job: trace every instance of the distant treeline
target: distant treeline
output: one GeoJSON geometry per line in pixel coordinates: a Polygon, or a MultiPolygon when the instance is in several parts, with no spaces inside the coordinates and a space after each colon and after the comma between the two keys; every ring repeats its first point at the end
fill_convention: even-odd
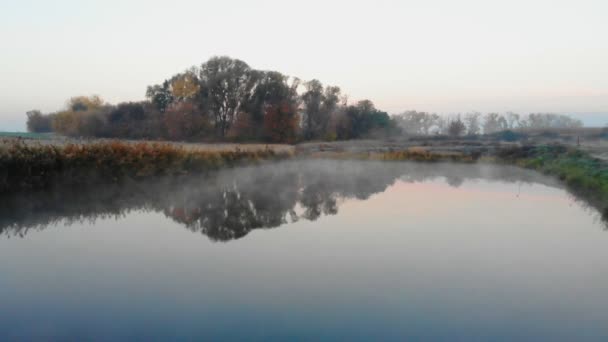
{"type": "Polygon", "coordinates": [[[302,82],[297,78],[287,76],[275,71],[264,71],[251,68],[243,61],[226,57],[214,57],[198,67],[193,67],[166,80],[160,84],[149,86],[146,92],[147,101],[121,103],[114,105],[106,103],[98,96],[80,96],[71,98],[64,110],[47,114],[34,110],[27,113],[27,127],[30,132],[56,132],[67,136],[204,141],[230,140],[235,141],[263,141],[289,143],[304,140],[339,140],[381,137],[403,134],[426,134],[473,135],[517,128],[549,128],[580,127],[581,122],[562,115],[550,114],[531,114],[525,118],[513,113],[502,115],[491,113],[482,117],[479,112],[445,118],[435,114],[411,111],[391,117],[385,112],[377,109],[369,99],[350,105],[338,86],[325,86],[317,80],[302,82]]]}
{"type": "Polygon", "coordinates": [[[576,128],[582,127],[582,122],[565,115],[546,113],[533,113],[525,116],[511,112],[505,114],[493,113],[488,113],[484,115],[478,112],[473,112],[462,115],[456,115],[446,118],[433,113],[411,111],[407,111],[393,117],[399,127],[405,134],[416,135],[441,134],[454,135],[467,135],[490,134],[503,131],[512,130],[576,128]]]}

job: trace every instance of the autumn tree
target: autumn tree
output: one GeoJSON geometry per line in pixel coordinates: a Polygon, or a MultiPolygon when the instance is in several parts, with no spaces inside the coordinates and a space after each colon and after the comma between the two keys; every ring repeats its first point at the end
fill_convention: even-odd
{"type": "Polygon", "coordinates": [[[277,106],[286,101],[293,103],[297,102],[297,88],[300,81],[296,78],[291,78],[275,71],[255,71],[255,75],[256,83],[251,95],[241,108],[243,109],[239,113],[237,119],[241,128],[240,131],[251,137],[263,138],[264,134],[264,117],[268,106],[277,106]],[[244,121],[248,121],[247,126],[247,132],[242,131],[244,121]]]}
{"type": "Polygon", "coordinates": [[[347,109],[347,106],[341,106],[335,111],[331,115],[327,134],[326,135],[326,139],[331,141],[339,139],[343,140],[351,138],[351,130],[352,124],[349,117],[346,113],[347,109]]]}
{"type": "Polygon", "coordinates": [[[269,105],[266,109],[264,120],[264,128],[269,141],[276,143],[294,143],[296,138],[296,133],[298,122],[297,108],[288,102],[284,102],[282,103],[269,105]]]}
{"type": "Polygon", "coordinates": [[[326,135],[331,116],[338,108],[342,97],[340,88],[336,86],[326,86],[324,92],[323,101],[320,108],[321,110],[321,119],[319,123],[319,134],[326,135]]]}
{"type": "Polygon", "coordinates": [[[73,136],[96,136],[100,134],[104,123],[104,114],[100,112],[107,106],[99,96],[94,95],[92,96],[80,96],[74,97],[68,100],[66,105],[67,109],[59,112],[54,115],[52,122],[53,131],[66,135],[73,136]]]}
{"type": "Polygon", "coordinates": [[[271,92],[267,93],[268,96],[264,102],[264,132],[267,139],[272,142],[295,143],[299,122],[298,110],[299,100],[297,89],[299,85],[299,79],[296,78],[290,79],[283,77],[282,82],[275,82],[271,92]]]}
{"type": "Polygon", "coordinates": [[[122,103],[111,109],[107,116],[107,125],[106,134],[111,137],[132,138],[138,138],[143,137],[140,129],[147,117],[143,103],[133,103],[129,102],[127,103],[122,103]]]}
{"type": "Polygon", "coordinates": [[[376,136],[385,136],[391,133],[391,129],[394,129],[396,125],[394,121],[392,121],[387,113],[376,109],[372,101],[368,100],[362,100],[355,105],[351,105],[344,108],[344,116],[340,119],[339,127],[338,139],[353,139],[376,136]]]}
{"type": "Polygon", "coordinates": [[[158,85],[148,86],[146,93],[146,97],[153,103],[160,112],[164,112],[170,104],[174,101],[174,97],[171,91],[170,82],[165,80],[162,85],[158,85]]]}
{"type": "Polygon", "coordinates": [[[214,117],[214,124],[219,136],[223,138],[242,107],[250,98],[257,80],[255,72],[243,61],[223,56],[225,57],[214,57],[201,65],[199,75],[202,97],[209,101],[209,108],[214,117]]]}
{"type": "Polygon", "coordinates": [[[177,75],[172,78],[170,88],[173,99],[179,101],[195,98],[199,94],[200,90],[200,86],[196,70],[193,69],[177,75]]]}
{"type": "Polygon", "coordinates": [[[98,96],[77,96],[68,100],[64,109],[56,113],[46,115],[36,111],[27,112],[27,126],[30,131],[41,132],[52,131],[71,136],[93,136],[138,139],[143,138],[185,140],[213,139],[260,140],[292,142],[298,139],[350,139],[382,137],[403,131],[408,134],[465,134],[459,130],[460,124],[464,125],[469,135],[479,134],[481,129],[485,133],[517,128],[557,128],[580,127],[581,121],[564,115],[545,113],[534,113],[524,118],[511,112],[504,115],[490,113],[481,118],[479,113],[467,113],[462,120],[450,120],[433,113],[408,111],[393,117],[378,109],[368,100],[361,101],[354,105],[349,105],[338,87],[324,86],[319,80],[312,80],[301,85],[299,80],[274,71],[255,70],[242,61],[223,56],[211,58],[199,67],[194,67],[170,77],[160,84],[149,86],[146,92],[147,101],[114,105],[107,104],[98,96]]]}
{"type": "Polygon", "coordinates": [[[210,125],[206,117],[197,107],[192,101],[185,101],[172,104],[165,112],[163,115],[163,122],[165,129],[167,138],[171,140],[186,140],[201,139],[209,131],[210,125]]]}
{"type": "Polygon", "coordinates": [[[309,139],[318,138],[325,135],[330,119],[331,114],[336,108],[340,99],[340,88],[336,87],[328,87],[324,88],[321,82],[315,79],[304,84],[306,90],[301,96],[303,107],[303,130],[304,138],[309,139]]]}
{"type": "Polygon", "coordinates": [[[230,127],[227,133],[227,137],[232,140],[244,141],[251,140],[255,139],[258,135],[259,128],[257,123],[253,121],[249,112],[244,111],[238,113],[235,120],[230,127]]]}
{"type": "Polygon", "coordinates": [[[68,100],[68,104],[67,106],[69,111],[76,112],[85,112],[94,109],[99,108],[104,105],[103,100],[97,95],[90,96],[79,96],[73,97],[68,100]]]}
{"type": "Polygon", "coordinates": [[[52,132],[52,120],[53,116],[49,115],[44,115],[41,111],[37,110],[33,110],[26,113],[27,117],[27,123],[26,121],[27,128],[29,132],[40,133],[52,132]]]}

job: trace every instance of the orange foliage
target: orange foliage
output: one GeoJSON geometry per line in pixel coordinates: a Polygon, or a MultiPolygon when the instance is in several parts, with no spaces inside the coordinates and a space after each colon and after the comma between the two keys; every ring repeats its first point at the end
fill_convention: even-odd
{"type": "Polygon", "coordinates": [[[298,123],[298,117],[295,105],[284,102],[279,105],[272,105],[266,108],[264,119],[264,126],[266,135],[270,141],[277,143],[295,143],[296,135],[296,131],[298,123]]]}
{"type": "Polygon", "coordinates": [[[172,105],[164,114],[164,124],[166,131],[167,137],[172,140],[185,140],[197,137],[202,137],[209,128],[210,125],[208,121],[196,107],[192,102],[182,102],[172,105]]]}
{"type": "Polygon", "coordinates": [[[228,132],[228,137],[235,140],[245,140],[250,139],[254,137],[254,125],[250,117],[249,113],[245,112],[240,112],[237,116],[234,123],[231,126],[228,132]]]}

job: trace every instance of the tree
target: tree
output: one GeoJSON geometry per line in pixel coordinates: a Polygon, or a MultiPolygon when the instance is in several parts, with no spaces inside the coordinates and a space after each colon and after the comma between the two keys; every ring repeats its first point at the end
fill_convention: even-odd
{"type": "Polygon", "coordinates": [[[28,132],[40,133],[51,132],[52,130],[52,115],[46,115],[42,114],[40,110],[31,110],[26,113],[27,117],[27,126],[28,132]]]}
{"type": "Polygon", "coordinates": [[[580,120],[574,119],[568,116],[550,113],[531,113],[527,118],[522,126],[526,126],[528,128],[538,129],[559,128],[575,128],[582,127],[582,123],[580,120]]]}
{"type": "Polygon", "coordinates": [[[205,131],[208,131],[210,127],[209,123],[204,114],[200,112],[195,104],[190,101],[185,101],[172,104],[165,112],[163,115],[163,121],[166,133],[168,139],[173,140],[190,140],[204,137],[205,131]]]}
{"type": "Polygon", "coordinates": [[[479,134],[481,130],[480,119],[481,113],[475,112],[471,112],[473,113],[467,113],[464,117],[464,122],[466,126],[468,135],[475,135],[479,134]]]}
{"type": "Polygon", "coordinates": [[[435,127],[438,129],[438,122],[440,118],[437,114],[433,114],[425,112],[407,111],[403,113],[398,115],[395,119],[397,123],[405,133],[410,134],[422,134],[426,135],[430,133],[432,128],[435,127]]]}
{"type": "Polygon", "coordinates": [[[255,138],[257,134],[256,126],[252,120],[251,115],[247,112],[239,112],[235,120],[228,131],[227,137],[233,140],[250,140],[255,138]]]}
{"type": "Polygon", "coordinates": [[[301,97],[303,105],[303,113],[304,117],[303,124],[303,131],[305,139],[312,139],[324,136],[326,133],[332,112],[336,109],[340,99],[340,88],[333,86],[324,87],[320,81],[314,79],[304,84],[306,90],[301,97]]]}
{"type": "Polygon", "coordinates": [[[327,132],[330,119],[333,112],[337,109],[341,99],[341,91],[339,87],[335,86],[327,86],[324,91],[323,100],[320,108],[321,118],[319,125],[320,132],[318,133],[325,135],[327,132]]]}
{"type": "Polygon", "coordinates": [[[252,94],[257,78],[257,74],[243,61],[224,56],[222,57],[214,57],[201,65],[199,76],[201,85],[200,86],[203,97],[209,100],[210,109],[214,116],[214,123],[219,136],[223,138],[234,120],[244,104],[247,103],[252,94]]]}
{"type": "Polygon", "coordinates": [[[338,139],[345,140],[351,138],[351,128],[352,124],[350,121],[350,119],[346,113],[348,106],[342,106],[337,110],[332,113],[330,120],[328,131],[326,138],[332,141],[338,139]]]}
{"type": "Polygon", "coordinates": [[[285,102],[279,105],[271,105],[266,108],[266,112],[264,120],[265,131],[269,140],[276,143],[295,143],[296,131],[299,119],[297,113],[297,108],[288,102],[285,102]]]}
{"type": "Polygon", "coordinates": [[[506,114],[506,118],[508,129],[513,129],[518,127],[519,125],[520,127],[520,115],[512,112],[507,112],[506,114]]]}
{"type": "Polygon", "coordinates": [[[457,117],[456,119],[451,121],[448,125],[448,134],[451,136],[460,136],[465,132],[466,128],[465,124],[464,124],[460,118],[461,117],[457,117]]]}
{"type": "Polygon", "coordinates": [[[67,109],[53,115],[52,124],[53,131],[66,135],[73,136],[97,136],[102,134],[106,114],[102,113],[108,107],[98,95],[92,96],[79,96],[70,98],[67,102],[67,109]]]}
{"type": "Polygon", "coordinates": [[[171,82],[171,94],[174,99],[180,101],[193,98],[199,94],[200,90],[200,83],[194,69],[181,74],[174,76],[171,82]]]}
{"type": "Polygon", "coordinates": [[[306,89],[305,93],[301,96],[304,108],[303,134],[306,139],[310,139],[317,135],[319,125],[321,120],[321,105],[323,94],[323,85],[317,79],[306,82],[304,85],[306,89]]]}
{"type": "Polygon", "coordinates": [[[165,80],[162,85],[158,85],[148,86],[146,93],[146,97],[153,103],[160,112],[164,112],[167,108],[174,100],[173,94],[172,94],[169,81],[165,80]]]}
{"type": "Polygon", "coordinates": [[[373,103],[369,100],[362,100],[355,105],[348,106],[344,109],[344,113],[337,124],[337,135],[339,139],[353,139],[372,136],[385,136],[390,134],[393,123],[387,113],[376,109],[373,103]]]}
{"type": "Polygon", "coordinates": [[[104,105],[103,100],[97,95],[90,96],[79,96],[73,97],[68,100],[68,110],[75,112],[84,112],[93,109],[99,108],[104,105]]]}
{"type": "Polygon", "coordinates": [[[269,106],[278,106],[285,101],[298,105],[297,90],[300,81],[296,78],[291,78],[275,71],[256,71],[256,85],[251,95],[243,106],[236,119],[241,128],[238,130],[252,137],[256,137],[260,138],[264,137],[264,117],[269,106]],[[242,131],[244,121],[248,121],[247,125],[248,127],[247,132],[242,131]]]}
{"type": "Polygon", "coordinates": [[[112,137],[131,138],[139,138],[144,137],[141,129],[147,117],[143,103],[133,103],[129,102],[127,103],[121,103],[110,110],[107,116],[107,135],[112,137]]]}
{"type": "Polygon", "coordinates": [[[497,113],[489,113],[484,116],[483,131],[484,134],[488,134],[508,129],[508,125],[507,121],[504,117],[497,113]]]}

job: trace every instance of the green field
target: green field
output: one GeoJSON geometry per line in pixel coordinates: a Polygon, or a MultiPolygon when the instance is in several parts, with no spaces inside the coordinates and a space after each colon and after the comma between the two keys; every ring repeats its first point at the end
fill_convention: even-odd
{"type": "Polygon", "coordinates": [[[15,138],[20,137],[30,139],[48,139],[56,135],[55,133],[39,133],[19,132],[0,132],[0,139],[3,138],[15,138]]]}

